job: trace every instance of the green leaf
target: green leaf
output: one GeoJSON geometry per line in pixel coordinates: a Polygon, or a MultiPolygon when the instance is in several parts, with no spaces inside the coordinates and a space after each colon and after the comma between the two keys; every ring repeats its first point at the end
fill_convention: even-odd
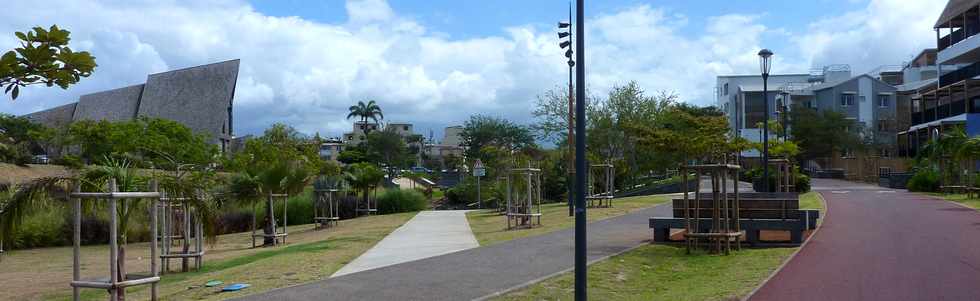
{"type": "Polygon", "coordinates": [[[12,91],[11,95],[13,100],[15,100],[19,95],[19,86],[17,86],[15,85],[12,91]]]}
{"type": "Polygon", "coordinates": [[[20,39],[24,41],[28,41],[27,35],[26,35],[22,32],[15,32],[15,35],[20,39]]]}

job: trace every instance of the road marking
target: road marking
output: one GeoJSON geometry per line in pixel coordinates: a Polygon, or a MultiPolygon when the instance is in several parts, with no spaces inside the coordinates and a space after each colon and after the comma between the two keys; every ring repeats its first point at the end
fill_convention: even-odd
{"type": "Polygon", "coordinates": [[[896,191],[888,190],[884,190],[880,191],[877,191],[877,193],[896,193],[896,191]]]}
{"type": "Polygon", "coordinates": [[[851,191],[847,191],[835,190],[836,191],[831,191],[831,193],[836,194],[845,194],[850,192],[851,191]]]}

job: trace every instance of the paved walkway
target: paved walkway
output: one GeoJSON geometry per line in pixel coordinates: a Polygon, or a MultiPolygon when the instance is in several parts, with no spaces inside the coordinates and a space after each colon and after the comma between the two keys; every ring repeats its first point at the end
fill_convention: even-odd
{"type": "MultiPolygon", "coordinates": [[[[541,235],[517,239],[492,245],[346,275],[245,297],[241,300],[469,300],[489,296],[507,289],[527,284],[573,268],[573,229],[567,229],[541,235]]],[[[648,229],[649,216],[670,216],[669,206],[658,206],[622,216],[590,223],[588,229],[588,260],[592,262],[630,249],[649,241],[652,232],[648,229]]]]}
{"type": "Polygon", "coordinates": [[[820,229],[794,258],[753,296],[750,300],[980,300],[980,215],[975,210],[962,207],[952,203],[903,191],[834,180],[814,179],[813,185],[827,200],[828,213],[820,229]]]}
{"type": "Polygon", "coordinates": [[[380,242],[363,254],[337,271],[330,277],[335,277],[397,264],[441,255],[477,247],[479,244],[472,232],[465,215],[466,211],[423,211],[384,238],[380,242]]]}

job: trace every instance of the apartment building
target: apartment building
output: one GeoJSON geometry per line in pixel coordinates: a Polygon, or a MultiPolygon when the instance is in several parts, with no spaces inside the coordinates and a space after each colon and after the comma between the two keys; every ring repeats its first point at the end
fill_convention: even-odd
{"type": "MultiPolygon", "coordinates": [[[[896,125],[896,88],[880,79],[867,74],[852,76],[848,65],[829,65],[806,73],[794,74],[771,74],[768,81],[768,101],[763,102],[763,84],[761,75],[718,76],[718,106],[728,114],[730,127],[737,131],[740,136],[754,142],[761,142],[762,138],[761,124],[765,118],[765,104],[769,105],[769,119],[781,122],[795,104],[819,110],[832,110],[844,113],[849,118],[876,133],[876,137],[881,137],[882,143],[894,145],[896,125]]],[[[742,157],[754,158],[762,156],[757,150],[743,152],[742,157]]],[[[782,133],[769,132],[771,140],[778,138],[782,133]]],[[[891,148],[882,152],[891,153],[891,148]]],[[[791,122],[787,129],[792,127],[791,122]]]]}
{"type": "Polygon", "coordinates": [[[962,126],[970,136],[980,135],[980,79],[980,36],[980,0],[953,0],[948,2],[940,17],[935,24],[937,51],[935,57],[938,79],[919,86],[909,87],[910,110],[909,114],[910,126],[898,134],[898,139],[904,150],[903,154],[911,157],[917,155],[926,142],[940,136],[945,131],[955,126],[962,126]]]}

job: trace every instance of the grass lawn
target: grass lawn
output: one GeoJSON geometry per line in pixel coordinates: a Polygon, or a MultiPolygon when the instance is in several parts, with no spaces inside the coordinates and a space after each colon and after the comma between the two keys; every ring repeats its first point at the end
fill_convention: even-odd
{"type": "MultiPolygon", "coordinates": [[[[481,246],[510,240],[518,238],[537,235],[563,229],[570,228],[574,225],[574,218],[568,216],[568,208],[566,203],[543,204],[541,210],[542,214],[541,221],[542,226],[531,229],[513,230],[506,230],[506,217],[492,210],[484,210],[469,212],[467,216],[471,229],[481,246]]],[[[667,202],[672,198],[668,196],[660,195],[656,196],[648,196],[632,197],[616,199],[613,203],[614,208],[589,208],[587,212],[588,221],[593,221],[626,214],[641,209],[650,207],[667,202]]]]}
{"type": "MultiPolygon", "coordinates": [[[[799,248],[742,249],[729,256],[701,253],[694,255],[685,255],[685,248],[663,245],[649,244],[589,266],[589,299],[603,300],[737,300],[746,296],[771,274],[799,248]]],[[[566,273],[501,297],[497,300],[573,300],[574,274],[566,273]]],[[[818,193],[812,192],[801,195],[801,208],[823,210],[823,202],[818,193]]]]}
{"type": "MultiPolygon", "coordinates": [[[[396,214],[365,217],[341,221],[338,227],[317,231],[312,231],[313,225],[291,226],[287,246],[252,249],[249,233],[224,234],[213,246],[208,247],[204,266],[200,272],[174,273],[163,275],[160,287],[160,298],[166,300],[216,300],[257,293],[275,288],[299,284],[325,278],[367,250],[389,233],[409,220],[415,213],[396,214]],[[208,280],[220,280],[226,283],[250,283],[252,287],[233,293],[217,293],[217,288],[201,288],[208,280]]],[[[0,265],[0,300],[69,300],[71,293],[68,283],[71,279],[71,247],[15,250],[5,254],[0,265]]],[[[83,278],[108,275],[108,248],[104,246],[84,246],[82,252],[83,278]]],[[[131,272],[142,272],[148,270],[148,263],[145,259],[149,254],[148,243],[130,243],[127,249],[127,269],[131,272]]],[[[127,298],[134,300],[148,300],[149,285],[127,289],[127,298]]],[[[108,295],[102,290],[84,289],[83,300],[104,300],[108,295]]]]}
{"type": "Polygon", "coordinates": [[[933,196],[942,198],[946,200],[962,204],[966,206],[971,208],[980,210],[980,199],[974,198],[968,198],[966,194],[954,194],[932,193],[925,193],[932,196],[933,196]]]}

